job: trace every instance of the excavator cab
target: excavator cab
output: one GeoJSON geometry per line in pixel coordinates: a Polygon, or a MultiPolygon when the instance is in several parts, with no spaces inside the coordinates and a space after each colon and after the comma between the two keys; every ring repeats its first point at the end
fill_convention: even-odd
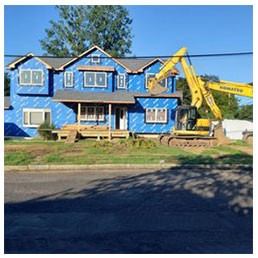
{"type": "Polygon", "coordinates": [[[179,135],[209,135],[211,131],[211,123],[210,119],[206,119],[200,118],[200,116],[198,112],[197,107],[188,105],[182,105],[184,106],[180,106],[176,109],[175,126],[173,132],[174,134],[179,135]]]}
{"type": "Polygon", "coordinates": [[[177,130],[192,130],[195,128],[197,120],[198,112],[197,113],[197,108],[193,106],[179,106],[176,111],[175,128],[177,130]]]}

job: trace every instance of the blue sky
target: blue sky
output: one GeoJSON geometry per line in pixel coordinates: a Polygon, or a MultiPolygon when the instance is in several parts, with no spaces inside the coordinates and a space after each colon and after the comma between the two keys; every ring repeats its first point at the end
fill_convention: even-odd
{"type": "MultiPolygon", "coordinates": [[[[125,6],[129,11],[129,15],[133,19],[132,30],[134,35],[131,55],[142,56],[171,55],[183,46],[187,47],[190,54],[198,54],[253,51],[253,6],[213,5],[209,5],[179,6],[175,5],[165,6],[133,6],[125,6]]],[[[24,54],[31,52],[39,55],[43,53],[40,46],[39,42],[45,35],[44,29],[49,27],[49,20],[58,20],[58,13],[53,6],[38,6],[5,6],[4,29],[4,50],[5,54],[24,54]]],[[[210,74],[217,75],[221,79],[245,83],[253,81],[253,71],[252,56],[236,56],[232,57],[221,57],[193,58],[192,60],[197,74],[210,74]]],[[[11,60],[5,57],[5,64],[11,60]]]]}

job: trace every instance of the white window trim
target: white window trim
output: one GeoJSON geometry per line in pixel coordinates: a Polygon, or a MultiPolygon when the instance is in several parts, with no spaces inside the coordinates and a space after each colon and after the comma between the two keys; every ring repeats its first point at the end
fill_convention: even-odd
{"type": "Polygon", "coordinates": [[[167,123],[167,121],[168,119],[167,120],[168,114],[167,116],[168,112],[168,109],[166,108],[146,108],[145,121],[147,123],[167,123]],[[155,111],[155,120],[153,121],[148,121],[147,118],[147,113],[148,109],[154,109],[155,111]],[[159,121],[157,120],[158,110],[160,109],[164,109],[165,111],[165,121],[159,121]]]}
{"type": "Polygon", "coordinates": [[[96,88],[94,87],[99,88],[107,88],[107,73],[105,72],[84,72],[84,87],[87,88],[94,88],[92,87],[96,88]],[[106,85],[102,86],[96,85],[96,75],[98,74],[104,74],[105,76],[105,80],[104,78],[105,84],[106,85]],[[94,75],[94,85],[86,85],[86,74],[90,74],[93,73],[94,75]]]}
{"type": "Polygon", "coordinates": [[[126,74],[118,74],[117,79],[117,89],[126,89],[127,88],[126,85],[126,74]],[[120,87],[119,84],[119,76],[123,76],[124,78],[124,83],[123,87],[120,87]]]}
{"type": "Polygon", "coordinates": [[[98,54],[92,54],[91,57],[91,63],[100,64],[100,56],[102,55],[98,54]],[[94,61],[94,57],[98,57],[98,60],[96,61],[94,61]]]}
{"type": "Polygon", "coordinates": [[[104,106],[81,106],[81,112],[83,107],[84,109],[85,107],[85,118],[82,118],[81,116],[80,121],[105,121],[105,110],[104,106]],[[88,117],[88,110],[89,108],[93,108],[94,110],[94,118],[90,119],[88,117]],[[101,108],[103,111],[103,118],[101,118],[97,119],[97,108],[101,108]]]}
{"type": "Polygon", "coordinates": [[[73,88],[74,86],[74,75],[73,71],[66,71],[64,74],[64,86],[67,88],[73,88]],[[66,74],[69,74],[70,72],[72,79],[72,85],[67,85],[66,76],[66,74]]]}
{"type": "Polygon", "coordinates": [[[20,69],[19,72],[19,85],[29,85],[31,84],[23,83],[21,81],[21,75],[23,71],[29,71],[31,76],[31,69],[20,69]]]}
{"type": "Polygon", "coordinates": [[[43,86],[44,84],[44,73],[42,69],[20,69],[19,72],[19,85],[24,86],[43,86]],[[22,83],[20,77],[21,79],[21,75],[22,71],[30,71],[31,77],[31,81],[28,85],[27,83],[22,83]],[[32,71],[40,71],[41,73],[41,82],[40,84],[36,83],[37,84],[33,83],[32,82],[32,71]]]}
{"type": "MultiPolygon", "coordinates": [[[[155,73],[145,73],[145,88],[148,89],[148,83],[147,85],[148,75],[154,75],[155,77],[155,73]]],[[[165,88],[169,87],[167,86],[168,84],[167,78],[163,79],[165,80],[165,88]]]]}
{"type": "Polygon", "coordinates": [[[52,114],[51,109],[38,109],[28,108],[24,108],[22,114],[23,123],[23,127],[34,127],[36,128],[40,126],[41,125],[36,125],[30,124],[30,113],[33,112],[42,112],[42,118],[44,119],[42,119],[44,122],[45,118],[45,113],[48,112],[50,113],[50,121],[52,121],[52,114]],[[24,114],[25,112],[29,112],[28,113],[29,124],[24,124],[24,114]]]}

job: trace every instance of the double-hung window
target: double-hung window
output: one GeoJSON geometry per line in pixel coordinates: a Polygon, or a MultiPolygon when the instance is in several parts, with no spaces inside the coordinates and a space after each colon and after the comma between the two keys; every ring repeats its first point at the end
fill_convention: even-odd
{"type": "Polygon", "coordinates": [[[107,74],[104,72],[84,72],[84,87],[107,87],[107,74]]]}
{"type": "Polygon", "coordinates": [[[126,89],[126,75],[124,74],[118,74],[117,77],[117,89],[126,89]]]}
{"type": "Polygon", "coordinates": [[[19,84],[23,86],[25,85],[28,86],[42,86],[44,85],[44,81],[43,70],[37,69],[21,69],[19,73],[19,84]]]}
{"type": "MultiPolygon", "coordinates": [[[[151,78],[155,77],[155,74],[153,73],[146,73],[145,76],[145,87],[148,88],[148,80],[151,78]]],[[[160,81],[159,84],[164,87],[167,88],[167,79],[164,79],[160,81]]]]}
{"type": "Polygon", "coordinates": [[[51,110],[49,109],[23,109],[23,126],[28,127],[37,127],[43,123],[46,122],[51,123],[51,110]]]}
{"type": "Polygon", "coordinates": [[[64,74],[64,86],[68,88],[70,87],[74,87],[73,74],[73,72],[71,71],[66,71],[64,74]]]}
{"type": "Polygon", "coordinates": [[[81,109],[81,121],[104,121],[104,107],[102,106],[82,106],[81,109]]]}
{"type": "Polygon", "coordinates": [[[167,123],[167,109],[165,108],[147,108],[146,111],[146,123],[167,123]]]}

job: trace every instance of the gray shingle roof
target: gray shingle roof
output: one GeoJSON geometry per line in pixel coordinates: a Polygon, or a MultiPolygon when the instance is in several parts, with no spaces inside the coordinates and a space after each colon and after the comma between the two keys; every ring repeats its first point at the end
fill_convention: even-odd
{"type": "Polygon", "coordinates": [[[120,58],[122,59],[117,59],[119,62],[123,64],[131,70],[134,71],[136,71],[147,64],[153,60],[155,59],[139,59],[127,58],[129,59],[125,58],[120,58]]]}
{"type": "Polygon", "coordinates": [[[67,102],[71,102],[71,101],[75,102],[90,103],[117,103],[134,104],[135,102],[134,95],[130,92],[119,92],[105,93],[99,92],[95,93],[91,92],[85,92],[73,90],[57,90],[57,91],[54,97],[53,96],[53,101],[67,102]]]}
{"type": "Polygon", "coordinates": [[[135,98],[137,97],[141,97],[164,98],[181,98],[182,100],[182,93],[183,92],[179,91],[169,94],[162,94],[155,96],[151,95],[150,93],[128,92],[121,92],[103,93],[99,92],[97,93],[89,92],[85,92],[74,90],[58,90],[53,98],[54,101],[67,102],[71,102],[94,103],[115,103],[134,104],[135,102],[135,98]]]}
{"type": "MultiPolygon", "coordinates": [[[[118,61],[130,70],[135,71],[139,70],[142,66],[143,67],[155,59],[143,59],[125,58],[118,58],[120,59],[115,59],[118,61]]],[[[46,63],[52,67],[56,70],[63,65],[75,58],[65,58],[59,57],[61,58],[55,57],[39,57],[42,61],[46,63]]],[[[7,66],[7,67],[21,58],[22,57],[18,57],[11,61],[7,66]]]]}
{"type": "Polygon", "coordinates": [[[11,104],[10,103],[10,96],[4,96],[4,109],[6,109],[10,108],[11,104]]]}
{"type": "Polygon", "coordinates": [[[72,60],[74,58],[63,58],[47,57],[41,57],[39,58],[48,64],[55,69],[59,68],[59,67],[68,62],[72,60]]]}

